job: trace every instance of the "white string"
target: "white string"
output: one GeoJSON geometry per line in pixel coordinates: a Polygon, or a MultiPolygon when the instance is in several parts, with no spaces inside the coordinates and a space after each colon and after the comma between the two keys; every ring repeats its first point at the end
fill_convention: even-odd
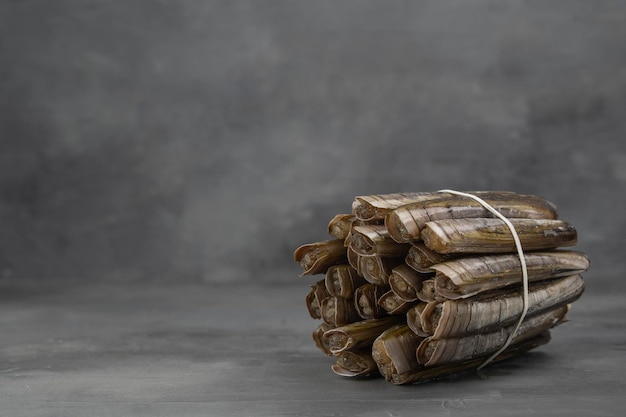
{"type": "Polygon", "coordinates": [[[522,269],[523,291],[523,307],[522,312],[515,326],[502,347],[483,362],[477,369],[479,370],[486,366],[505,350],[509,347],[520,327],[527,313],[529,301],[528,276],[527,267],[523,250],[518,234],[514,226],[508,219],[489,204],[480,198],[472,194],[460,192],[453,190],[446,189],[437,191],[443,193],[449,193],[470,198],[478,202],[489,211],[503,221],[507,225],[511,232],[514,240],[522,269]]]}

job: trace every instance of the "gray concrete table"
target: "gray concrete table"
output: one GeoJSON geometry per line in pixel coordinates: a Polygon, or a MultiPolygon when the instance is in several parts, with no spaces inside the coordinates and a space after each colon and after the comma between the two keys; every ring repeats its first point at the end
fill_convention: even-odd
{"type": "Polygon", "coordinates": [[[621,295],[587,291],[570,312],[570,321],[554,329],[552,342],[513,360],[488,367],[482,375],[472,372],[435,382],[409,386],[395,386],[380,379],[353,380],[335,376],[330,369],[332,361],[314,348],[310,334],[316,323],[307,316],[302,299],[309,289],[303,281],[291,286],[174,284],[81,283],[76,281],[48,283],[0,282],[0,416],[151,416],[445,416],[449,415],[512,416],[535,414],[545,416],[621,416],[626,410],[626,360],[626,306],[621,295]]]}

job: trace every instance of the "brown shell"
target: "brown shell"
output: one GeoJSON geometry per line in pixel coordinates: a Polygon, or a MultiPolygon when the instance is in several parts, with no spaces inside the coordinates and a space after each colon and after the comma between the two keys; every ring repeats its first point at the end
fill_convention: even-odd
{"type": "MultiPolygon", "coordinates": [[[[516,252],[516,248],[512,233],[508,227],[501,219],[493,218],[476,218],[474,219],[451,219],[428,222],[422,231],[421,236],[426,246],[430,249],[439,253],[451,254],[472,253],[499,253],[516,252]]],[[[550,249],[558,247],[575,245],[577,241],[577,230],[570,224],[561,220],[531,219],[508,219],[514,227],[525,251],[550,249]]]]}
{"type": "MultiPolygon", "coordinates": [[[[483,333],[457,338],[439,339],[435,340],[431,337],[424,339],[420,344],[417,350],[417,361],[425,366],[432,366],[466,361],[493,353],[502,347],[513,330],[515,326],[509,326],[489,333],[483,333]]],[[[524,320],[514,338],[512,343],[518,343],[536,336],[562,322],[568,310],[567,306],[549,310],[524,320]]]]}
{"type": "Polygon", "coordinates": [[[397,296],[406,301],[416,301],[418,298],[418,293],[422,288],[422,283],[426,280],[433,277],[434,273],[425,274],[417,272],[404,263],[395,267],[389,277],[389,284],[392,290],[397,296]]]}
{"type": "Polygon", "coordinates": [[[359,276],[356,270],[347,264],[342,264],[340,265],[334,265],[329,267],[325,275],[325,285],[327,290],[330,295],[345,298],[352,298],[355,289],[366,282],[364,278],[359,276]]]}
{"type": "Polygon", "coordinates": [[[427,192],[413,192],[411,193],[399,193],[359,196],[355,197],[352,206],[352,212],[358,219],[366,221],[381,219],[390,211],[400,206],[430,199],[440,198],[439,193],[427,192]]]}
{"type": "Polygon", "coordinates": [[[378,285],[384,285],[388,284],[389,276],[391,273],[393,268],[404,263],[404,258],[400,257],[365,256],[359,258],[360,265],[360,269],[364,278],[370,283],[378,285]]]}
{"type": "MultiPolygon", "coordinates": [[[[488,356],[485,356],[461,362],[428,367],[419,366],[412,370],[403,373],[391,375],[391,382],[396,385],[416,383],[421,383],[438,379],[446,376],[463,372],[478,368],[484,363],[488,356]]],[[[503,352],[496,357],[491,363],[493,363],[508,359],[550,342],[550,332],[547,330],[540,334],[527,340],[511,345],[503,352]]]]}
{"type": "MultiPolygon", "coordinates": [[[[437,294],[443,297],[451,299],[466,298],[480,293],[498,289],[512,285],[521,285],[522,276],[520,260],[516,254],[497,255],[468,257],[449,261],[433,266],[436,271],[435,285],[437,294]]],[[[589,269],[589,261],[585,254],[574,251],[556,250],[554,251],[530,252],[525,254],[525,258],[529,282],[556,278],[581,273],[589,269]]]]}
{"type": "Polygon", "coordinates": [[[378,375],[378,368],[376,362],[373,360],[370,349],[363,349],[355,351],[342,351],[337,357],[336,363],[331,366],[331,368],[335,374],[345,377],[361,377],[378,375]]]}
{"type": "MultiPolygon", "coordinates": [[[[514,290],[504,290],[493,295],[473,297],[468,299],[429,303],[422,312],[421,319],[425,324],[424,328],[436,339],[465,336],[470,334],[483,333],[514,324],[522,312],[524,306],[522,289],[514,290]]],[[[583,293],[584,283],[581,275],[572,275],[562,278],[538,282],[531,285],[529,290],[527,318],[543,311],[574,302],[583,293]]]]}
{"type": "Polygon", "coordinates": [[[381,375],[390,381],[393,374],[399,374],[411,371],[419,367],[415,353],[418,346],[423,339],[418,336],[405,324],[400,324],[392,327],[383,332],[374,342],[372,346],[372,356],[376,362],[381,375]]]}
{"type": "Polygon", "coordinates": [[[306,244],[299,247],[294,251],[294,260],[302,266],[303,272],[300,276],[314,274],[325,273],[329,266],[343,263],[347,263],[346,250],[343,240],[337,239],[306,244]]]}
{"type": "Polygon", "coordinates": [[[362,256],[375,256],[398,257],[405,257],[409,249],[410,245],[397,243],[390,238],[384,225],[366,225],[362,226],[354,226],[352,232],[349,245],[356,253],[362,256]]]}
{"type": "MultiPolygon", "coordinates": [[[[428,222],[437,220],[494,217],[492,213],[476,201],[468,197],[446,194],[442,194],[442,198],[402,206],[388,213],[385,219],[385,224],[392,239],[400,243],[412,242],[420,239],[422,230],[428,222]]],[[[557,219],[557,211],[554,205],[541,197],[504,192],[473,192],[476,196],[480,197],[506,217],[514,218],[557,219]]]]}
{"type": "Polygon", "coordinates": [[[355,307],[359,316],[363,319],[368,319],[377,318],[387,315],[386,311],[378,304],[378,301],[383,294],[389,291],[389,287],[371,284],[368,283],[360,286],[355,291],[354,295],[355,307]]]}

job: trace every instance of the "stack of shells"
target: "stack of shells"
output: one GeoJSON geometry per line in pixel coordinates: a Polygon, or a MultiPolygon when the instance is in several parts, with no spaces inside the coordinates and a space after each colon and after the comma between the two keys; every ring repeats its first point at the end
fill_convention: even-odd
{"type": "Polygon", "coordinates": [[[524,302],[522,267],[511,229],[476,200],[450,192],[401,193],[356,197],[352,205],[352,213],[336,215],[327,226],[332,239],[303,245],[295,250],[294,258],[303,268],[303,275],[324,275],[312,287],[306,298],[306,305],[311,318],[321,321],[312,334],[316,346],[325,354],[337,358],[331,369],[338,375],[350,377],[381,376],[395,384],[418,383],[480,367],[491,361],[495,362],[515,356],[548,342],[551,328],[563,322],[572,302],[580,297],[585,287],[581,273],[589,268],[589,259],[581,252],[559,249],[577,244],[577,232],[571,224],[558,219],[556,206],[541,197],[507,192],[480,191],[471,193],[489,204],[512,223],[523,247],[528,279],[527,303],[524,302]],[[504,351],[493,357],[506,343],[510,343],[504,351]]]}

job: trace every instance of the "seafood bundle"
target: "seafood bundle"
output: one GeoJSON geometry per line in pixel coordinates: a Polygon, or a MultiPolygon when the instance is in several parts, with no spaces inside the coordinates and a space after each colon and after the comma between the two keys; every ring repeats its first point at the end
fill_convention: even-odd
{"type": "Polygon", "coordinates": [[[320,322],[312,334],[315,345],[325,354],[336,359],[331,369],[338,375],[352,377],[381,376],[395,384],[418,383],[477,368],[515,356],[549,342],[551,329],[564,321],[571,304],[580,297],[584,289],[582,274],[590,266],[586,254],[565,248],[576,245],[577,231],[572,225],[558,218],[556,206],[542,197],[506,192],[481,191],[468,193],[446,190],[437,192],[355,196],[350,213],[335,215],[328,224],[329,239],[300,246],[294,253],[294,259],[302,266],[303,276],[321,275],[304,299],[309,315],[320,322]]]}

